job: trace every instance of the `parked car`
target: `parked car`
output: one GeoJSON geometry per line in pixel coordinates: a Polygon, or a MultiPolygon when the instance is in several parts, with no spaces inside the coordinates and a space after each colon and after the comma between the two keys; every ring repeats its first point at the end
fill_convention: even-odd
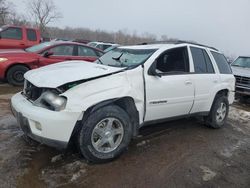
{"type": "Polygon", "coordinates": [[[104,53],[106,53],[120,46],[121,45],[116,44],[112,46],[111,46],[104,50],[104,53]]]}
{"type": "Polygon", "coordinates": [[[250,57],[243,56],[239,56],[231,65],[232,69],[236,79],[236,95],[243,101],[245,101],[245,99],[250,98],[250,57]]]}
{"type": "Polygon", "coordinates": [[[88,160],[94,162],[106,162],[118,157],[127,147],[132,137],[136,136],[141,127],[159,122],[192,116],[200,116],[204,118],[206,124],[215,129],[222,127],[226,121],[229,109],[229,105],[233,103],[234,99],[235,79],[224,55],[215,49],[209,47],[187,43],[176,43],[172,44],[161,44],[119,47],[106,53],[94,63],[65,62],[30,71],[25,74],[25,85],[23,91],[13,96],[11,102],[13,112],[23,131],[31,138],[47,145],[66,149],[70,141],[75,139],[83,156],[88,160]]]}
{"type": "Polygon", "coordinates": [[[103,50],[103,51],[112,46],[116,45],[118,44],[111,43],[97,42],[89,42],[88,44],[89,46],[103,50]]]}
{"type": "Polygon", "coordinates": [[[0,29],[0,49],[24,49],[31,46],[38,44],[41,42],[41,37],[40,32],[38,29],[26,27],[12,26],[2,26],[0,29]]]}
{"type": "Polygon", "coordinates": [[[93,48],[83,44],[71,42],[54,41],[56,42],[47,42],[36,45],[29,48],[16,50],[0,50],[0,79],[6,79],[10,84],[15,85],[22,85],[24,81],[23,74],[29,70],[56,63],[68,60],[82,60],[90,62],[94,61],[99,57],[103,55],[103,53],[101,50],[93,48]]]}

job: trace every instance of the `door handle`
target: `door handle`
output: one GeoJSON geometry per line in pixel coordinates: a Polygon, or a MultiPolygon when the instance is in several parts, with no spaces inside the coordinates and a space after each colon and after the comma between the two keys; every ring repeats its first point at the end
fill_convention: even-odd
{"type": "Polygon", "coordinates": [[[185,81],[185,85],[191,85],[192,83],[192,82],[188,80],[189,81],[185,81]]]}

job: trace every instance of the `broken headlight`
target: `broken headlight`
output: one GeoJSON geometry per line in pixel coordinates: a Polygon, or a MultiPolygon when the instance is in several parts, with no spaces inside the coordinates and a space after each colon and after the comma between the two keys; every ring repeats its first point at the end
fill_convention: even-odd
{"type": "Polygon", "coordinates": [[[67,98],[63,96],[59,96],[59,95],[54,93],[50,91],[45,91],[35,102],[36,105],[49,109],[55,111],[60,111],[64,109],[65,109],[66,104],[67,100],[67,98]]]}

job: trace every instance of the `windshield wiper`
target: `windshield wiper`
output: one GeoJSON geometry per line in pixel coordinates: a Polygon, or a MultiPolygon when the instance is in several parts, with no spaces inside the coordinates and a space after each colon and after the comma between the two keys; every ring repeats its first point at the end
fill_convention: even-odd
{"type": "Polygon", "coordinates": [[[242,66],[235,64],[230,65],[232,66],[236,66],[240,67],[242,66]]]}
{"type": "Polygon", "coordinates": [[[101,63],[99,64],[103,64],[103,63],[99,58],[97,60],[101,63]]]}
{"type": "Polygon", "coordinates": [[[112,57],[113,60],[120,61],[121,56],[122,58],[123,53],[121,53],[120,56],[116,57],[112,57]]]}

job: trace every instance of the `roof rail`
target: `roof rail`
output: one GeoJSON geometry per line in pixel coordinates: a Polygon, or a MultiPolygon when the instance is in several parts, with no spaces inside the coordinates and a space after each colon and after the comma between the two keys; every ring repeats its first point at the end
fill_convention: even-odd
{"type": "Polygon", "coordinates": [[[201,44],[195,42],[180,40],[169,40],[167,41],[157,41],[149,42],[141,43],[140,45],[155,44],[181,44],[185,43],[195,45],[209,48],[214,50],[219,51],[219,50],[213,47],[201,44]]]}

